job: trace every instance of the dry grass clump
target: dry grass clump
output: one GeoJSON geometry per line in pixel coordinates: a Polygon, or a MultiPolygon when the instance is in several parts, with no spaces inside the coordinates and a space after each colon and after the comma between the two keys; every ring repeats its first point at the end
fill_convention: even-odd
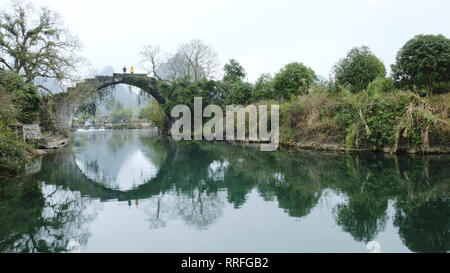
{"type": "Polygon", "coordinates": [[[280,137],[282,142],[289,143],[301,141],[334,142],[338,142],[346,135],[339,128],[334,120],[335,114],[342,106],[342,102],[341,98],[323,93],[317,93],[310,95],[304,95],[294,99],[280,106],[280,137]]]}

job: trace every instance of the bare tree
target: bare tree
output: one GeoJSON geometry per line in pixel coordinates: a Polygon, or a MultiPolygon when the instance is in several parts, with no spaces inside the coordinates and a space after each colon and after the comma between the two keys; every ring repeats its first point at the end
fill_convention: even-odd
{"type": "Polygon", "coordinates": [[[193,78],[194,82],[202,78],[212,78],[216,72],[217,66],[218,68],[217,54],[210,46],[198,39],[194,39],[180,45],[177,52],[178,58],[181,65],[184,69],[185,73],[193,78]]]}
{"type": "Polygon", "coordinates": [[[204,78],[214,78],[217,72],[219,65],[217,54],[211,47],[200,40],[196,39],[180,44],[175,53],[169,55],[164,61],[161,57],[160,46],[145,45],[140,55],[143,57],[141,65],[145,71],[159,79],[170,81],[185,77],[189,77],[194,82],[204,78]]]}
{"type": "Polygon", "coordinates": [[[145,45],[140,53],[141,57],[142,55],[141,66],[144,71],[153,76],[161,80],[162,80],[157,71],[162,63],[163,63],[163,58],[159,55],[161,55],[161,50],[159,45],[145,45]]]}
{"type": "Polygon", "coordinates": [[[40,88],[45,90],[50,93],[53,93],[41,83],[51,79],[62,85],[65,82],[73,82],[74,80],[72,73],[77,65],[82,59],[78,57],[76,53],[81,47],[78,38],[70,34],[67,29],[63,27],[63,22],[60,16],[47,8],[43,7],[37,10],[29,3],[18,0],[13,0],[10,11],[2,11],[0,15],[0,63],[4,65],[6,69],[10,70],[22,75],[28,83],[34,83],[40,88]]]}

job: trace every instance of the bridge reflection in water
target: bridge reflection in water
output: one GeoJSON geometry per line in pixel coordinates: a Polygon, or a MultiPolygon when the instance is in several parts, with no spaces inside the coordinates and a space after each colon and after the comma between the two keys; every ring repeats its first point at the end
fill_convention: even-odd
{"type": "Polygon", "coordinates": [[[382,250],[428,252],[449,252],[450,201],[448,195],[450,170],[441,166],[449,166],[450,156],[404,156],[394,157],[376,154],[331,154],[304,151],[293,153],[281,152],[269,153],[230,145],[201,142],[175,142],[159,137],[148,131],[134,130],[75,134],[69,148],[44,157],[40,171],[31,176],[18,177],[5,182],[0,189],[0,214],[2,221],[0,236],[0,252],[27,251],[66,251],[65,247],[70,240],[77,240],[83,248],[99,251],[127,250],[130,246],[119,237],[134,238],[132,251],[187,251],[192,250],[245,251],[365,251],[364,244],[374,239],[381,240],[382,250]],[[107,229],[134,233],[111,238],[106,237],[107,229]],[[120,216],[123,222],[118,227],[108,222],[120,216]],[[215,242],[208,245],[205,238],[215,238],[215,242]],[[138,227],[132,223],[145,223],[145,227],[138,227]],[[123,210],[122,204],[131,209],[127,212],[123,210]]]}

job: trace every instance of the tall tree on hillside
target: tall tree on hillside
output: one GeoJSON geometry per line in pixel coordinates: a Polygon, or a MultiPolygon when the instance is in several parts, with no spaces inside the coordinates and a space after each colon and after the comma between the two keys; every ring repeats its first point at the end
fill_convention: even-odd
{"type": "Polygon", "coordinates": [[[34,83],[40,88],[45,90],[50,93],[52,92],[42,84],[47,80],[52,79],[61,84],[74,79],[72,72],[81,59],[76,55],[81,46],[79,40],[74,36],[69,33],[67,29],[63,27],[63,23],[61,17],[54,12],[44,7],[37,9],[30,4],[19,0],[13,0],[10,11],[2,11],[0,14],[0,63],[8,70],[13,71],[23,76],[27,83],[34,83]]]}
{"type": "Polygon", "coordinates": [[[291,95],[297,95],[306,94],[309,88],[312,84],[316,78],[315,72],[310,68],[301,63],[296,62],[292,62],[284,66],[275,76],[273,81],[276,94],[278,98],[290,99],[291,95]]]}
{"type": "Polygon", "coordinates": [[[417,35],[406,43],[398,52],[396,58],[396,63],[392,67],[393,78],[397,82],[399,86],[411,88],[416,87],[420,88],[425,87],[427,91],[427,95],[431,96],[434,85],[438,83],[450,83],[450,40],[442,35],[417,35]]]}
{"type": "Polygon", "coordinates": [[[255,83],[254,90],[253,89],[252,99],[256,101],[266,99],[276,99],[276,92],[274,88],[273,78],[270,74],[266,73],[262,73],[259,77],[255,83]]]}
{"type": "Polygon", "coordinates": [[[224,65],[224,71],[225,73],[223,79],[224,81],[233,82],[242,81],[246,75],[245,69],[241,66],[239,62],[233,59],[230,59],[228,63],[224,65]]]}
{"type": "Polygon", "coordinates": [[[368,47],[363,46],[359,48],[355,47],[350,50],[345,58],[341,59],[334,67],[333,72],[335,82],[350,89],[353,92],[358,92],[366,89],[370,82],[379,77],[386,77],[386,70],[384,64],[372,53],[368,47]]]}

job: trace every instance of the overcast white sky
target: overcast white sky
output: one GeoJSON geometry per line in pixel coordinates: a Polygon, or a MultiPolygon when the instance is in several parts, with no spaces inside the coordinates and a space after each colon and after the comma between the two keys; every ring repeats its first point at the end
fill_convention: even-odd
{"type": "MultiPolygon", "coordinates": [[[[407,40],[420,33],[442,34],[450,38],[450,0],[345,0],[335,1],[331,0],[287,1],[241,0],[205,1],[181,0],[177,1],[165,0],[154,1],[150,0],[78,0],[74,1],[58,0],[34,0],[35,5],[45,5],[61,14],[69,28],[74,31],[83,43],[83,55],[99,70],[108,65],[112,65],[116,71],[120,71],[123,65],[134,66],[138,73],[139,52],[144,44],[160,44],[164,51],[173,51],[179,43],[194,38],[201,39],[216,50],[223,65],[229,58],[234,58],[240,62],[247,71],[249,80],[253,81],[262,73],[273,73],[289,62],[298,61],[310,66],[315,72],[328,78],[332,66],[354,46],[367,45],[383,61],[387,68],[394,62],[396,52],[407,40]]],[[[0,0],[2,7],[8,0],[0,0]]]]}

